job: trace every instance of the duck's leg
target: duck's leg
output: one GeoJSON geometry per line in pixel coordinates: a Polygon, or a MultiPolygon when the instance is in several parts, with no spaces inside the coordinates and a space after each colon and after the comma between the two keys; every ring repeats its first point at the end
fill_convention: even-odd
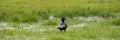
{"type": "Polygon", "coordinates": [[[65,30],[64,31],[65,33],[65,30]]]}
{"type": "Polygon", "coordinates": [[[60,30],[61,32],[63,31],[61,30],[60,30]]]}

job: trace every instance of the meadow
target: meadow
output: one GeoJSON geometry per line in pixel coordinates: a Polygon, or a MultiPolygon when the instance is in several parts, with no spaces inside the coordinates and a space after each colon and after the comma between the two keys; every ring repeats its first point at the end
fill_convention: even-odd
{"type": "Polygon", "coordinates": [[[0,0],[0,40],[119,40],[120,38],[120,5],[120,0],[0,0]],[[67,19],[66,22],[68,25],[68,30],[67,28],[66,32],[60,32],[57,28],[60,23],[61,23],[61,18],[64,17],[67,19]]]}

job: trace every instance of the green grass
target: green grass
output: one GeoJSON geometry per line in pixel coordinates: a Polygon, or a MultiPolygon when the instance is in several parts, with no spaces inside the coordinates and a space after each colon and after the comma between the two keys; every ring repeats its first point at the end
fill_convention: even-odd
{"type": "Polygon", "coordinates": [[[120,0],[0,0],[0,40],[119,40],[120,38],[120,17],[120,6],[119,4],[120,0]],[[67,18],[66,22],[68,25],[68,30],[67,28],[66,32],[60,32],[57,28],[61,20],[60,17],[65,17],[67,18]],[[95,18],[92,18],[93,17],[95,18]]]}
{"type": "Polygon", "coordinates": [[[113,20],[112,21],[111,23],[115,25],[120,26],[120,18],[117,18],[113,20]]]}
{"type": "Polygon", "coordinates": [[[82,16],[86,17],[93,16],[108,17],[113,17],[120,16],[120,15],[116,15],[119,14],[120,14],[119,11],[120,13],[120,7],[119,3],[120,1],[118,0],[105,0],[107,1],[103,0],[1,0],[0,5],[0,16],[1,20],[0,18],[1,21],[14,22],[24,22],[22,23],[26,22],[24,23],[38,22],[39,19],[48,19],[51,15],[57,17],[66,17],[71,18],[77,16],[82,16]]]}
{"type": "Polygon", "coordinates": [[[67,28],[66,32],[59,32],[61,31],[57,30],[57,27],[59,23],[60,22],[57,22],[61,20],[57,20],[58,21],[54,22],[55,20],[50,22],[49,21],[51,20],[45,20],[40,23],[41,24],[37,23],[35,24],[34,22],[34,24],[14,23],[8,23],[7,27],[11,27],[16,29],[7,29],[2,26],[2,25],[0,26],[2,29],[0,31],[1,32],[0,35],[0,39],[3,40],[9,39],[12,40],[17,40],[15,39],[20,40],[28,40],[26,39],[35,40],[113,40],[111,39],[115,40],[119,40],[120,36],[120,32],[119,29],[120,31],[120,26],[117,26],[110,22],[112,20],[98,21],[97,23],[97,20],[93,20],[95,21],[91,20],[94,22],[89,21],[85,21],[87,22],[81,20],[77,20],[73,22],[72,21],[76,19],[67,19],[70,21],[66,21],[68,24],[68,30],[67,28]],[[83,26],[76,26],[79,25],[84,24],[82,23],[86,24],[83,26]],[[29,28],[31,27],[31,24],[33,28],[29,28]]]}

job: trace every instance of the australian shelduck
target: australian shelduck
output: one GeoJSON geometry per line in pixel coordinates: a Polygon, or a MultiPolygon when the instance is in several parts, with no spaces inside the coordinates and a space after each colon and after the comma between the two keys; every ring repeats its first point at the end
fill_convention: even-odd
{"type": "Polygon", "coordinates": [[[67,24],[65,22],[66,19],[64,17],[61,19],[62,23],[60,23],[59,27],[58,25],[58,29],[62,32],[63,30],[65,32],[67,28],[67,24]]]}

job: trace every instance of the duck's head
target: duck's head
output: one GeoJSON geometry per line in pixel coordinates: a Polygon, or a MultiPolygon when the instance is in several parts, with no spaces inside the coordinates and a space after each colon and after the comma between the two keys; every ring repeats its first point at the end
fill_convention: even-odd
{"type": "Polygon", "coordinates": [[[60,20],[63,22],[65,21],[63,20],[66,20],[64,17],[60,20]]]}

